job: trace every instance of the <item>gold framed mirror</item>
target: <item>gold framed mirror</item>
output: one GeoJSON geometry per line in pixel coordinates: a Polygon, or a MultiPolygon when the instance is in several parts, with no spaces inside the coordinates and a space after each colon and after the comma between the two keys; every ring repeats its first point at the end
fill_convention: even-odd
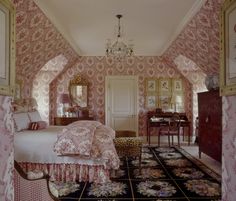
{"type": "Polygon", "coordinates": [[[78,74],[71,80],[70,79],[69,88],[69,92],[72,103],[73,104],[82,108],[86,108],[88,105],[88,84],[87,80],[83,78],[78,74]]]}

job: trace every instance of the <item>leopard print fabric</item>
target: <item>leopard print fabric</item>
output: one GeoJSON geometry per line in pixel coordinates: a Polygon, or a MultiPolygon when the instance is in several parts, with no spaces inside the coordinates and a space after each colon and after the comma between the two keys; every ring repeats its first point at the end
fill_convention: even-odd
{"type": "Polygon", "coordinates": [[[128,156],[129,157],[136,157],[140,156],[142,147],[142,140],[140,138],[136,137],[118,137],[120,138],[115,138],[114,141],[115,147],[117,152],[120,157],[128,156]]]}

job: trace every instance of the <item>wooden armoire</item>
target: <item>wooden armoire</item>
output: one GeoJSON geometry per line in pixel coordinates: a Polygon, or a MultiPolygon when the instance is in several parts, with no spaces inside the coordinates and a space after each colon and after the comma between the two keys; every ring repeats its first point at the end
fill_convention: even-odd
{"type": "Polygon", "coordinates": [[[221,162],[222,152],[222,99],[219,95],[219,90],[211,90],[213,91],[201,92],[203,93],[198,93],[198,106],[199,128],[199,157],[201,157],[201,152],[202,152],[208,155],[218,161],[221,162]]]}

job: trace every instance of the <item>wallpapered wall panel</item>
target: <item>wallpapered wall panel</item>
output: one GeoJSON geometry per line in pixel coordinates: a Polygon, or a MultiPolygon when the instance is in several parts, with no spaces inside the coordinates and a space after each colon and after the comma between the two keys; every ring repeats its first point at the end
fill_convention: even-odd
{"type": "Polygon", "coordinates": [[[188,58],[182,55],[179,55],[179,56],[175,58],[174,62],[176,66],[184,77],[192,84],[193,88],[193,99],[192,104],[193,110],[193,115],[194,125],[193,123],[194,130],[193,130],[195,133],[195,128],[196,124],[195,120],[198,115],[198,104],[197,93],[205,91],[207,91],[205,84],[205,82],[206,74],[202,72],[202,71],[197,65],[197,64],[188,58]]]}
{"type": "Polygon", "coordinates": [[[16,7],[16,74],[18,78],[24,80],[25,85],[24,96],[30,96],[32,84],[31,84],[34,77],[41,68],[51,59],[61,54],[62,54],[67,58],[69,67],[78,57],[78,56],[68,43],[44,14],[34,2],[33,0],[12,0],[12,1],[16,7]]]}
{"type": "Polygon", "coordinates": [[[43,120],[49,123],[49,104],[50,106],[49,99],[49,85],[52,80],[61,72],[66,65],[67,63],[67,59],[62,55],[58,55],[60,56],[55,57],[45,64],[37,74],[33,82],[33,86],[32,95],[37,101],[38,106],[37,108],[43,120]]]}
{"type": "MultiPolygon", "coordinates": [[[[11,0],[16,5],[17,19],[17,25],[16,30],[17,36],[16,40],[17,60],[17,77],[24,79],[25,86],[23,95],[30,96],[32,83],[32,78],[49,59],[63,53],[68,60],[67,67],[72,65],[78,57],[68,44],[39,9],[32,0],[11,0]],[[55,31],[55,35],[50,30],[50,26],[55,31]],[[39,20],[35,17],[31,20],[33,16],[38,16],[39,20]],[[40,25],[37,21],[41,21],[40,25]],[[53,37],[49,40],[47,39],[53,37]]],[[[185,28],[164,54],[163,59],[166,59],[166,64],[170,63],[172,67],[174,59],[181,54],[195,62],[206,74],[219,73],[219,13],[221,5],[224,0],[208,0],[204,6],[185,28]]],[[[225,122],[228,129],[223,134],[223,191],[223,199],[226,201],[234,200],[235,193],[231,194],[234,191],[236,183],[233,177],[235,159],[233,157],[236,149],[234,144],[224,143],[225,140],[232,142],[236,135],[235,130],[235,125],[225,122]]],[[[110,76],[114,70],[109,66],[113,65],[111,60],[107,60],[108,67],[98,64],[98,69],[110,76]]],[[[232,122],[236,117],[236,111],[228,109],[223,111],[223,118],[230,117],[229,121],[232,122]]],[[[226,97],[224,105],[232,105],[235,101],[235,96],[231,97],[226,97]]],[[[145,109],[141,107],[139,112],[141,127],[143,127],[143,117],[145,113],[145,109]]],[[[142,95],[144,79],[144,76],[139,75],[139,87],[142,95]]],[[[76,72],[84,72],[86,67],[82,65],[77,64],[75,68],[76,72]]],[[[63,82],[60,77],[58,80],[50,85],[50,89],[56,89],[57,82],[63,82]]],[[[9,181],[1,184],[1,188],[10,189],[12,185],[6,185],[11,182],[9,181]]],[[[140,74],[145,71],[145,66],[141,64],[135,67],[140,70],[140,74]]],[[[12,149],[12,143],[6,140],[4,145],[12,149]]],[[[164,65],[160,65],[156,67],[161,72],[165,71],[164,65]]],[[[4,169],[9,163],[1,163],[0,168],[4,169]]],[[[145,57],[138,57],[136,60],[142,63],[145,57]]],[[[144,104],[144,99],[140,96],[139,104],[144,104]]],[[[9,151],[10,155],[7,161],[12,161],[11,158],[13,152],[9,151]]],[[[105,60],[103,57],[94,57],[99,61],[105,60]]],[[[54,96],[53,92],[50,96],[50,100],[56,100],[54,96]]],[[[55,104],[53,104],[50,109],[55,111],[55,104]]],[[[4,116],[8,116],[9,113],[4,111],[4,116]]],[[[88,60],[88,65],[91,65],[92,60],[88,60]]],[[[61,92],[65,88],[57,88],[61,92]]],[[[192,77],[196,80],[197,73],[192,77]]],[[[11,193],[4,197],[10,198],[11,193]]],[[[90,99],[95,97],[90,94],[90,99]]],[[[102,105],[103,99],[99,99],[102,105]]],[[[0,125],[6,125],[0,121],[0,125]]],[[[10,167],[6,169],[10,172],[10,167]]],[[[1,196],[3,191],[1,190],[1,196]]]]}
{"type": "MultiPolygon", "coordinates": [[[[51,113],[52,111],[51,121],[56,114],[56,108],[59,107],[58,96],[62,93],[68,93],[68,85],[70,80],[78,73],[79,73],[89,81],[89,91],[88,95],[89,105],[90,114],[95,115],[98,120],[104,123],[105,119],[105,76],[110,75],[138,75],[139,77],[138,81],[139,97],[139,135],[146,135],[146,128],[145,130],[146,122],[146,113],[147,109],[145,107],[144,92],[145,94],[145,78],[150,77],[167,77],[171,78],[175,77],[177,78],[181,77],[178,71],[168,65],[158,57],[135,57],[129,58],[122,63],[117,63],[112,59],[104,57],[82,57],[80,61],[70,68],[68,69],[53,82],[50,87],[51,99],[52,106],[51,113]]],[[[184,80],[184,85],[186,94],[185,99],[186,105],[185,109],[191,121],[192,106],[191,101],[192,96],[191,91],[191,86],[188,81],[184,80]]]]}
{"type": "Polygon", "coordinates": [[[0,96],[0,154],[0,187],[0,200],[3,201],[13,201],[14,194],[13,185],[13,162],[14,158],[13,153],[13,124],[12,117],[11,104],[12,98],[7,96],[0,96]]]}
{"type": "Polygon", "coordinates": [[[219,73],[219,65],[220,39],[219,35],[220,27],[219,23],[220,17],[220,9],[224,0],[208,0],[182,31],[176,39],[167,50],[163,55],[167,60],[174,61],[179,55],[183,55],[190,59],[198,65],[204,73],[209,74],[215,73],[219,73]]]}
{"type": "Polygon", "coordinates": [[[235,159],[236,153],[236,126],[235,122],[236,116],[236,96],[231,96],[229,97],[223,97],[223,137],[222,148],[223,152],[222,165],[222,195],[223,193],[222,200],[225,201],[234,201],[236,197],[236,157],[235,159]]]}

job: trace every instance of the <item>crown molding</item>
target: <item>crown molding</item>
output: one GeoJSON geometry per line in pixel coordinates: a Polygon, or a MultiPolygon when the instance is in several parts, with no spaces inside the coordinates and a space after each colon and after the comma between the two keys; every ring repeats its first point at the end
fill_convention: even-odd
{"type": "Polygon", "coordinates": [[[183,19],[178,26],[172,35],[169,41],[165,44],[160,53],[159,56],[163,55],[165,52],[171,45],[177,37],[185,27],[190,21],[197,13],[206,2],[208,0],[198,0],[200,1],[196,1],[191,8],[184,17],[183,19]]]}

